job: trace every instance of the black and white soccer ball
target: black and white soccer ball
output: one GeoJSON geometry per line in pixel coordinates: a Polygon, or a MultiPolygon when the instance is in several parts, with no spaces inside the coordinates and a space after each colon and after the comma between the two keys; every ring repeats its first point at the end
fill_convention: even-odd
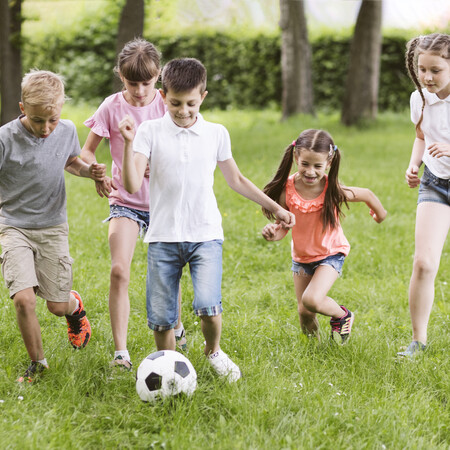
{"type": "Polygon", "coordinates": [[[176,351],[168,350],[153,352],[143,360],[137,370],[136,379],[136,389],[141,400],[148,402],[152,402],[159,398],[163,398],[176,395],[183,393],[189,396],[195,391],[197,384],[197,375],[195,370],[190,361],[182,354],[176,351]]]}

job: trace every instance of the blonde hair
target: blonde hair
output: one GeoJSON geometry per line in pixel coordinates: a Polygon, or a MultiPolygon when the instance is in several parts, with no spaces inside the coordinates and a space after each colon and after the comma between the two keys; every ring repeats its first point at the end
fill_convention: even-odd
{"type": "Polygon", "coordinates": [[[55,108],[55,107],[63,104],[68,98],[65,96],[64,81],[61,75],[48,71],[33,69],[23,77],[21,85],[21,100],[24,105],[33,106],[41,105],[50,108],[55,108]]]}

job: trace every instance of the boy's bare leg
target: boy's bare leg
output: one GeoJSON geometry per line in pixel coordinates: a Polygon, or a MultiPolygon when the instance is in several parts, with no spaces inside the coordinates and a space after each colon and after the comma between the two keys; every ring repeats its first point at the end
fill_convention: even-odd
{"type": "Polygon", "coordinates": [[[201,326],[203,334],[205,338],[206,343],[204,351],[205,355],[207,356],[218,351],[220,348],[220,343],[221,331],[222,325],[221,314],[214,316],[201,316],[201,326]]]}
{"type": "Polygon", "coordinates": [[[14,305],[16,309],[16,313],[18,325],[27,351],[30,359],[35,361],[44,359],[44,354],[40,327],[36,313],[36,296],[33,288],[28,288],[18,292],[14,296],[14,305]]]}
{"type": "Polygon", "coordinates": [[[173,329],[162,331],[154,331],[154,337],[156,346],[158,351],[163,350],[175,350],[175,335],[173,329]]]}

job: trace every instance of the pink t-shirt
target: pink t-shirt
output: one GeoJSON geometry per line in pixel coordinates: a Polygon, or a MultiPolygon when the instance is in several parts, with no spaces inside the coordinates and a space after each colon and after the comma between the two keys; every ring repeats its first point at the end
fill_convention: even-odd
{"type": "Polygon", "coordinates": [[[303,199],[298,193],[295,188],[294,182],[295,174],[288,178],[286,185],[286,204],[289,210],[295,215],[296,219],[295,225],[292,229],[292,260],[302,263],[309,263],[317,261],[338,253],[342,253],[347,256],[350,249],[350,245],[345,236],[340,224],[335,228],[331,230],[329,226],[324,232],[321,215],[326,191],[328,186],[328,179],[323,191],[317,198],[310,200],[303,199]]]}
{"type": "Polygon", "coordinates": [[[145,177],[139,191],[133,194],[129,194],[123,187],[121,173],[124,142],[118,127],[118,124],[126,114],[134,118],[136,130],[143,121],[160,118],[165,114],[166,108],[160,93],[157,90],[155,97],[150,104],[142,107],[136,107],[129,104],[125,99],[122,92],[117,93],[110,96],[105,99],[91,118],[88,119],[83,123],[99,136],[109,139],[110,143],[110,150],[112,158],[112,177],[118,189],[113,190],[109,198],[109,204],[124,206],[144,211],[148,211],[149,205],[149,179],[145,177]]]}

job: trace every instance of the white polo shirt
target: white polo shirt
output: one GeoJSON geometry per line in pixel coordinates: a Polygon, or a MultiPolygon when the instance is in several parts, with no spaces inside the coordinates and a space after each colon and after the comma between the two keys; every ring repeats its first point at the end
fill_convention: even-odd
{"type": "MultiPolygon", "coordinates": [[[[436,94],[428,92],[426,89],[422,89],[426,100],[424,109],[423,120],[421,124],[421,130],[423,131],[425,139],[425,149],[423,161],[433,174],[439,178],[446,179],[450,179],[450,157],[445,156],[438,158],[430,156],[428,149],[433,143],[440,142],[450,144],[450,95],[444,99],[440,99],[436,94]]],[[[411,94],[410,102],[411,112],[411,119],[414,124],[417,124],[420,118],[422,105],[422,98],[417,90],[411,94]]]]}
{"type": "Polygon", "coordinates": [[[198,114],[196,123],[189,128],[178,127],[167,112],[162,118],[143,122],[138,128],[133,145],[133,150],[149,158],[150,174],[150,196],[149,201],[150,225],[145,237],[144,242],[201,242],[223,238],[222,220],[213,189],[214,173],[218,161],[223,161],[232,158],[231,146],[229,134],[224,126],[206,121],[198,114]]]}

